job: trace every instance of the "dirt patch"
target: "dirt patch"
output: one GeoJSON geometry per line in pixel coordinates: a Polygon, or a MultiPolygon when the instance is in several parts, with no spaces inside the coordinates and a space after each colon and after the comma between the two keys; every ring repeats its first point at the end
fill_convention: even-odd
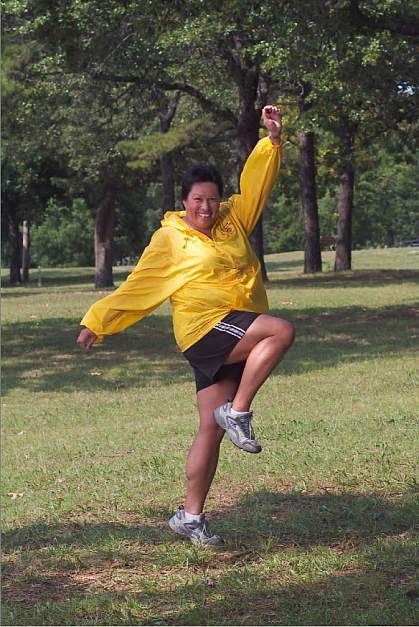
{"type": "Polygon", "coordinates": [[[79,582],[75,581],[71,576],[57,571],[52,571],[48,573],[44,572],[37,577],[32,576],[34,580],[17,579],[13,576],[9,578],[4,577],[2,588],[2,594],[3,600],[9,603],[18,603],[22,605],[32,606],[36,603],[44,601],[55,601],[62,602],[70,599],[74,594],[86,592],[87,587],[79,582]]]}

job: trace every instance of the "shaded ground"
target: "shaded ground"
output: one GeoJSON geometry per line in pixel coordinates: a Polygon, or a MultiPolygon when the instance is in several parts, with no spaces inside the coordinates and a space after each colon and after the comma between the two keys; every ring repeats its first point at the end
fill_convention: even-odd
{"type": "MultiPolygon", "coordinates": [[[[192,545],[171,534],[166,521],[173,511],[152,503],[171,503],[180,490],[174,475],[181,473],[179,448],[179,466],[146,473],[146,478],[164,477],[171,497],[155,496],[156,484],[151,483],[149,500],[137,496],[138,478],[145,469],[167,461],[168,451],[183,444],[183,431],[166,435],[164,422],[154,436],[154,449],[134,452],[130,438],[107,443],[106,429],[101,432],[102,446],[96,447],[94,431],[88,447],[81,433],[79,447],[63,452],[67,437],[78,440],[77,428],[65,430],[57,444],[58,464],[51,475],[51,460],[41,458],[45,440],[31,448],[27,440],[24,453],[41,456],[33,461],[34,477],[10,486],[14,491],[32,489],[31,501],[5,500],[23,506],[7,513],[13,530],[3,533],[3,624],[127,624],[194,625],[415,624],[419,586],[415,576],[417,549],[414,532],[418,515],[417,486],[411,472],[414,461],[413,446],[409,449],[407,423],[414,425],[414,413],[402,408],[400,412],[379,408],[385,419],[371,417],[371,441],[365,429],[351,444],[341,437],[342,421],[332,425],[339,441],[330,438],[321,411],[312,423],[309,406],[304,420],[278,417],[270,431],[264,466],[251,466],[258,475],[237,474],[237,458],[225,463],[226,479],[214,485],[211,500],[218,507],[210,516],[211,527],[228,539],[225,547],[216,553],[192,545]],[[320,477],[305,491],[300,491],[293,470],[287,483],[279,481],[290,454],[306,477],[316,466],[320,477]],[[332,471],[327,482],[319,459],[333,440],[336,446],[332,454],[332,467],[349,474],[338,488],[332,471]],[[67,484],[77,495],[67,509],[53,509],[53,501],[66,492],[60,457],[64,464],[73,463],[67,484]],[[118,497],[119,483],[127,482],[127,473],[134,478],[134,498],[118,497]],[[79,467],[79,452],[101,468],[88,479],[77,475],[88,472],[89,464],[79,467]],[[91,498],[83,500],[77,493],[85,478],[91,498]],[[386,449],[388,430],[395,428],[390,454],[386,449]],[[25,526],[16,522],[20,514],[35,521],[25,526]],[[103,489],[111,474],[117,485],[103,489]],[[315,439],[316,429],[327,435],[315,439]],[[167,446],[159,450],[161,437],[167,446]],[[304,445],[313,456],[304,455],[304,445]],[[64,481],[61,494],[57,482],[64,481]]],[[[108,392],[154,385],[159,395],[172,384],[192,381],[190,368],[174,344],[169,315],[154,315],[85,356],[75,344],[79,320],[73,314],[73,302],[57,305],[57,317],[40,316],[3,325],[3,392],[10,406],[24,388],[26,394],[43,393],[48,404],[54,392],[93,391],[105,400],[108,392]]],[[[286,309],[286,316],[297,326],[297,341],[280,368],[281,377],[318,371],[325,394],[333,395],[333,367],[376,360],[361,376],[384,376],[378,366],[380,357],[399,360],[400,399],[412,394],[416,374],[404,371],[399,357],[416,354],[419,331],[419,305],[336,306],[328,298],[318,306],[305,308],[286,309]]],[[[385,270],[338,275],[290,276],[270,283],[271,287],[370,288],[406,283],[415,287],[419,272],[385,270]]],[[[65,277],[52,276],[50,286],[70,293],[72,282],[84,285],[71,295],[86,294],[88,282],[70,272],[65,277]]],[[[346,436],[367,417],[348,408],[346,436]]],[[[27,457],[19,450],[20,433],[17,428],[14,437],[16,463],[25,465],[27,457]]],[[[68,417],[53,410],[49,423],[61,429],[68,417]]],[[[122,398],[118,394],[109,410],[112,430],[122,398]]],[[[21,319],[35,301],[17,299],[21,319]]],[[[7,294],[30,295],[26,287],[7,294]]],[[[363,391],[350,390],[354,400],[363,391]]],[[[375,412],[376,397],[367,406],[375,412]]],[[[285,310],[274,309],[272,313],[282,316],[285,310]]],[[[50,306],[55,293],[48,290],[50,306]]],[[[30,420],[38,414],[35,403],[30,420]]],[[[375,388],[385,394],[384,384],[375,388]]]]}
{"type": "MultiPolygon", "coordinates": [[[[168,384],[190,380],[190,368],[174,343],[170,317],[161,315],[148,317],[139,325],[120,335],[107,338],[106,343],[85,356],[75,343],[79,319],[52,318],[5,324],[3,328],[3,393],[23,383],[35,392],[56,389],[73,391],[76,385],[79,389],[107,389],[110,385],[127,387],[159,381],[168,384]],[[112,366],[117,375],[109,375],[108,366],[112,366]],[[10,366],[8,358],[21,357],[10,366]],[[100,372],[96,377],[90,373],[100,372]]],[[[377,308],[347,307],[326,307],[298,310],[287,310],[287,318],[297,327],[297,341],[281,367],[282,375],[309,371],[314,368],[329,368],[339,363],[369,360],[393,352],[402,353],[416,351],[416,342],[419,335],[419,302],[418,307],[406,306],[389,306],[377,308]]],[[[273,308],[270,313],[281,316],[284,312],[273,308]]]]}
{"type": "Polygon", "coordinates": [[[227,546],[219,552],[196,548],[172,536],[166,525],[169,512],[155,511],[146,516],[131,512],[121,512],[117,522],[89,521],[88,516],[75,514],[72,520],[56,525],[36,524],[4,534],[2,551],[14,557],[4,569],[3,603],[29,608],[35,603],[48,600],[57,602],[64,612],[71,599],[79,603],[84,599],[117,624],[131,624],[139,608],[159,608],[155,618],[166,624],[349,624],[390,624],[381,621],[392,614],[403,597],[412,603],[412,620],[419,589],[415,577],[413,530],[417,512],[414,494],[398,495],[384,497],[378,494],[310,494],[261,491],[247,494],[213,515],[213,526],[228,538],[227,546]],[[301,573],[312,556],[317,557],[306,575],[306,583],[301,582],[301,573]],[[122,605],[129,614],[124,616],[117,608],[122,605]],[[329,568],[334,555],[337,569],[329,568]],[[63,555],[61,562],[56,558],[61,548],[63,555]],[[76,553],[77,560],[65,557],[76,553]],[[314,622],[306,623],[309,614],[314,622]],[[201,602],[196,603],[198,589],[201,602]]]}
{"type": "Polygon", "coordinates": [[[368,288],[373,287],[380,287],[388,285],[397,285],[408,282],[413,283],[419,283],[419,271],[411,270],[381,270],[373,271],[365,270],[363,271],[340,273],[330,273],[311,275],[300,275],[296,277],[288,278],[281,277],[280,279],[275,278],[269,282],[269,286],[292,287],[302,288],[307,287],[311,288],[319,287],[323,288],[352,287],[368,288]]]}

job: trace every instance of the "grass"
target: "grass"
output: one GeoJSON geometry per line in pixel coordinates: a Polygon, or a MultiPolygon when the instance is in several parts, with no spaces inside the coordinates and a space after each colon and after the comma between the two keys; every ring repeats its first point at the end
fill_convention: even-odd
{"type": "MultiPolygon", "coordinates": [[[[245,455],[224,441],[219,468],[207,505],[210,527],[227,538],[226,547],[217,552],[195,547],[172,535],[165,522],[184,497],[183,461],[197,424],[192,375],[172,338],[169,306],[164,305],[157,313],[85,356],[74,344],[81,315],[98,296],[91,286],[92,269],[43,270],[42,287],[37,287],[37,273],[27,287],[3,289],[3,624],[24,625],[320,625],[402,625],[415,624],[419,586],[415,578],[417,500],[418,362],[419,251],[411,248],[354,252],[354,272],[306,276],[301,273],[301,252],[268,256],[269,296],[272,312],[296,323],[298,341],[255,399],[255,428],[265,448],[260,456],[245,455]]],[[[325,267],[332,267],[333,253],[324,253],[325,267]]],[[[128,270],[118,269],[118,282],[128,270]]]]}

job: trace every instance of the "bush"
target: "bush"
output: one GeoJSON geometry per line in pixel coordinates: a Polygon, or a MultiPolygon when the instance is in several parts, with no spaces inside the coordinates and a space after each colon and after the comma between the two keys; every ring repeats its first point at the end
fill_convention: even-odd
{"type": "Polygon", "coordinates": [[[276,253],[297,250],[302,250],[304,240],[302,210],[298,200],[295,202],[283,195],[270,204],[265,214],[264,225],[264,241],[265,253],[276,253]]]}
{"type": "Polygon", "coordinates": [[[31,233],[31,257],[40,265],[50,267],[83,266],[94,266],[94,222],[91,211],[83,199],[74,199],[71,207],[59,205],[53,199],[48,204],[42,224],[32,228],[31,233]]]}

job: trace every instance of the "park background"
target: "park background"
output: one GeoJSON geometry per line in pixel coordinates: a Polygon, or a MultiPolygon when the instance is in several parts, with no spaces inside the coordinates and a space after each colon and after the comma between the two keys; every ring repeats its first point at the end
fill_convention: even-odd
{"type": "Polygon", "coordinates": [[[3,623],[17,624],[414,624],[418,587],[414,569],[418,395],[417,365],[419,252],[418,101],[418,6],[416,2],[357,0],[251,2],[247,0],[219,2],[5,0],[2,19],[3,61],[2,241],[3,283],[3,623]],[[223,173],[227,195],[238,192],[238,177],[247,155],[262,135],[261,107],[272,102],[283,109],[284,163],[264,215],[251,238],[264,270],[271,310],[296,324],[298,342],[255,400],[257,428],[265,447],[258,460],[223,445],[219,471],[208,503],[211,526],[229,540],[217,555],[172,537],[165,521],[182,500],[184,456],[196,426],[192,378],[173,341],[168,304],[146,320],[84,357],[75,346],[79,320],[90,304],[125,278],[167,209],[180,208],[179,185],[186,166],[199,160],[214,163],[223,173]]]}

